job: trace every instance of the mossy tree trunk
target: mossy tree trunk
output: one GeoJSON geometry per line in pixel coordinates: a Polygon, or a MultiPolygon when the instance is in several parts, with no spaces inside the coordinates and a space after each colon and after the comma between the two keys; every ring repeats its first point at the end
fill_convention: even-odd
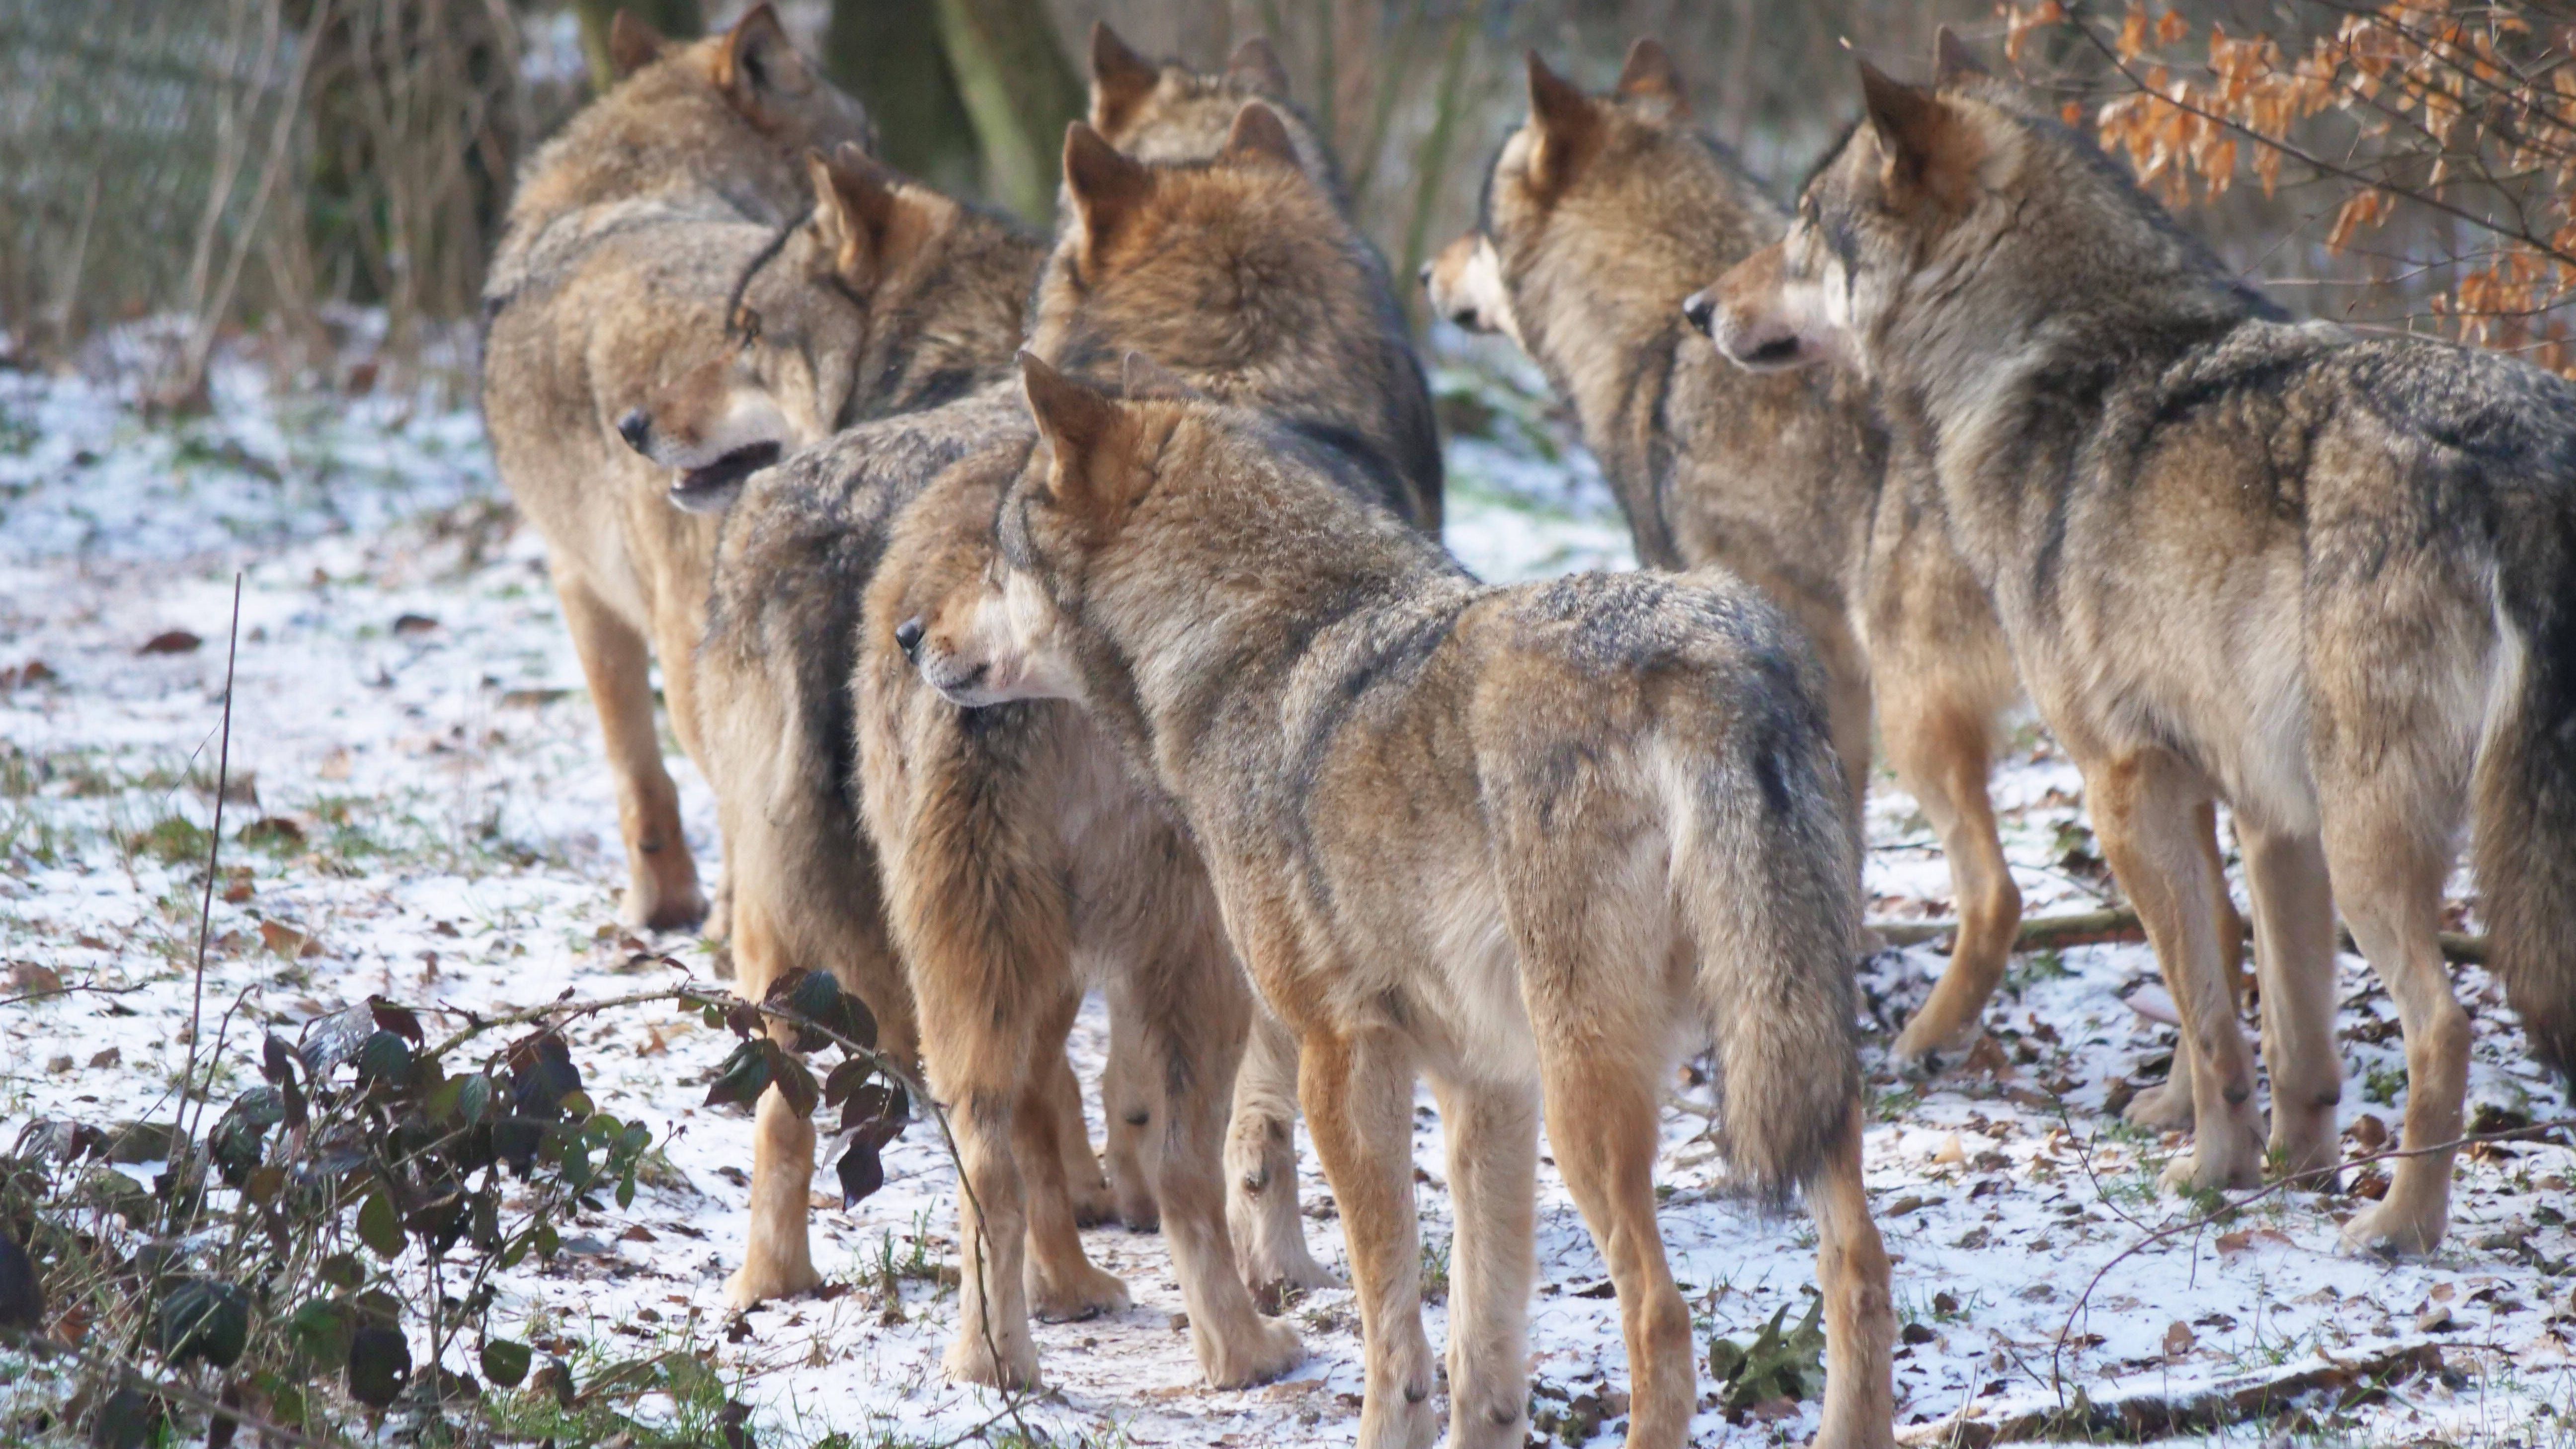
{"type": "Polygon", "coordinates": [[[938,0],[835,0],[823,42],[822,67],[832,82],[867,105],[884,161],[944,191],[969,194],[980,188],[982,167],[977,132],[952,73],[940,29],[938,0]]]}
{"type": "Polygon", "coordinates": [[[1042,0],[935,0],[939,31],[956,86],[980,144],[985,196],[1032,222],[1043,223],[1053,211],[1065,126],[1087,111],[1087,89],[1066,54],[1042,0]]]}

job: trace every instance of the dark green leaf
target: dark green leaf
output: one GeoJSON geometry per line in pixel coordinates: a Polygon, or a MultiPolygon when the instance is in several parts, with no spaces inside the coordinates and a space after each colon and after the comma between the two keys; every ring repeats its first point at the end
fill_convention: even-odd
{"type": "Polygon", "coordinates": [[[481,1073],[474,1073],[456,1079],[457,1096],[456,1105],[458,1114],[462,1121],[470,1125],[482,1123],[490,1108],[493,1092],[493,1083],[490,1077],[481,1073]]]}
{"type": "Polygon", "coordinates": [[[378,1030],[366,1039],[356,1056],[359,1080],[398,1088],[408,1084],[412,1062],[411,1050],[402,1037],[391,1031],[378,1030]]]}
{"type": "Polygon", "coordinates": [[[391,1260],[401,1254],[405,1241],[403,1231],[390,1196],[380,1186],[369,1194],[358,1213],[357,1228],[361,1239],[381,1257],[391,1260]]]}
{"type": "Polygon", "coordinates": [[[482,1346],[479,1357],[485,1377],[498,1386],[505,1388],[515,1387],[526,1375],[532,1360],[532,1351],[526,1344],[504,1339],[489,1339],[482,1346]]]}
{"type": "Polygon", "coordinates": [[[791,1111],[800,1118],[810,1118],[819,1100],[819,1090],[812,1075],[801,1060],[772,1041],[764,1039],[760,1044],[769,1060],[773,1085],[778,1089],[791,1111]]]}
{"type": "Polygon", "coordinates": [[[503,1060],[511,1075],[515,1112],[547,1122],[561,1115],[561,1103],[567,1095],[580,1089],[582,1079],[570,1056],[568,1045],[559,1033],[548,1029],[521,1039],[506,1049],[503,1060]]]}
{"type": "Polygon", "coordinates": [[[316,1372],[335,1373],[346,1365],[355,1316],[347,1305],[336,1300],[318,1299],[301,1305],[287,1322],[288,1336],[296,1351],[316,1372]]]}
{"type": "Polygon", "coordinates": [[[769,1085],[771,1073],[770,1056],[763,1048],[773,1046],[764,1037],[742,1041],[720,1067],[715,1081],[710,1086],[703,1105],[714,1106],[730,1103],[750,1106],[769,1085]]]}
{"type": "Polygon", "coordinates": [[[366,1271],[362,1262],[353,1253],[339,1252],[325,1257],[319,1265],[319,1273],[325,1282],[344,1290],[355,1290],[365,1281],[366,1271]]]}
{"type": "Polygon", "coordinates": [[[227,1369],[239,1360],[248,1342],[250,1311],[249,1297],[238,1287],[205,1278],[179,1278],[164,1292],[155,1319],[154,1348],[175,1367],[197,1359],[227,1369]]]}
{"type": "Polygon", "coordinates": [[[272,1085],[282,1085],[293,1080],[292,1063],[294,1059],[292,1049],[274,1034],[267,1034],[262,1049],[262,1074],[272,1085]]]}
{"type": "Polygon", "coordinates": [[[129,1385],[118,1389],[101,1405],[92,1423],[89,1440],[93,1449],[140,1449],[152,1439],[166,1417],[166,1410],[160,1401],[129,1385]]]}
{"type": "Polygon", "coordinates": [[[381,1409],[393,1403],[410,1376],[412,1361],[407,1339],[399,1328],[373,1323],[360,1326],[351,1337],[348,1361],[348,1384],[351,1395],[370,1407],[381,1409]]]}
{"type": "Polygon", "coordinates": [[[852,1208],[881,1188],[885,1181],[879,1148],[861,1140],[854,1140],[835,1166],[842,1187],[845,1210],[852,1208]]]}
{"type": "Polygon", "coordinates": [[[379,995],[370,997],[368,1003],[373,1021],[379,1029],[395,1033],[416,1046],[425,1043],[424,1032],[416,1014],[406,1008],[394,1004],[379,995]]]}
{"type": "Polygon", "coordinates": [[[32,1261],[21,1245],[10,1234],[0,1233],[0,1328],[34,1331],[42,1327],[45,1305],[41,1284],[32,1261]]]}

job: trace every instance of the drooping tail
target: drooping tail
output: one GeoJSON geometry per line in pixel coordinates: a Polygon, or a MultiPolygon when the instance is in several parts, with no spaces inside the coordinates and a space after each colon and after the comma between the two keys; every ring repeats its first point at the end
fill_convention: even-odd
{"type": "Polygon", "coordinates": [[[1699,952],[1698,982],[1704,1008],[1714,1025],[1723,1086],[1727,1155],[1740,1183],[1759,1199],[1777,1206],[1810,1180],[1847,1131],[1862,1084],[1856,1042],[1857,847],[1842,804],[1843,781],[1824,731],[1822,712],[1803,688],[1788,686],[1730,701],[1723,731],[1694,750],[1672,813],[1674,890],[1699,952]]]}
{"type": "Polygon", "coordinates": [[[2475,862],[2490,939],[2488,967],[2506,987],[2508,1001],[2521,1017],[2533,1054],[2576,1090],[2576,512],[2560,504],[2548,519],[2522,519],[2505,531],[2498,573],[2507,672],[2476,767],[2475,862]]]}

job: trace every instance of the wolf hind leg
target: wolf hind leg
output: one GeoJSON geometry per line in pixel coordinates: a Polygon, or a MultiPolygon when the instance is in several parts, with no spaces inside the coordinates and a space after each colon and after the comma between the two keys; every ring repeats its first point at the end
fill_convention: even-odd
{"type": "Polygon", "coordinates": [[[1306,1291],[1341,1286],[1339,1280],[1313,1257],[1306,1240],[1299,1211],[1296,1147],[1297,1046],[1287,1028],[1256,1002],[1242,1065],[1237,1074],[1225,1155],[1228,1224],[1241,1277],[1256,1297],[1273,1304],[1288,1290],[1306,1291]]]}
{"type": "Polygon", "coordinates": [[[1891,1263],[1869,1211],[1863,1183],[1861,1148],[1865,1118],[1857,1102],[1843,1140],[1830,1151],[1821,1173],[1806,1189],[1807,1203],[1818,1233],[1818,1284],[1823,1297],[1827,1349],[1826,1384],[1816,1449],[1887,1449],[1894,1441],[1891,1359],[1896,1330],[1891,1291],[1891,1263]]]}
{"type": "MultiPolygon", "coordinates": [[[[2245,925],[2226,886],[2224,857],[2217,833],[2215,800],[2202,800],[2195,812],[2198,824],[2194,840],[2203,852],[2212,889],[2212,915],[2231,1001],[2230,1011],[2241,1019],[2245,925]]],[[[2122,1115],[2127,1123],[2160,1131],[2192,1131],[2196,1120],[2194,1093],[2197,1051],[2190,1033],[2180,1031],[2167,1079],[2139,1092],[2122,1115]]]]}
{"type": "MultiPolygon", "coordinates": [[[[1376,1029],[1344,1034],[1321,1028],[1301,1033],[1298,1080],[1301,1105],[1344,1223],[1364,1341],[1364,1391],[1358,1442],[1362,1449],[1426,1449],[1438,1432],[1431,1401],[1435,1368],[1420,1314],[1420,1252],[1412,1176],[1412,1091],[1415,1073],[1411,1052],[1393,1033],[1376,1029]]],[[[1265,981],[1295,974],[1260,972],[1265,981]]]]}
{"type": "MultiPolygon", "coordinates": [[[[2408,1063],[2408,1093],[2400,1146],[2419,1150],[2454,1141],[2460,1135],[2472,1032],[2469,1018],[2456,999],[2438,938],[2441,889],[2450,865],[2446,832],[2427,832],[2420,815],[2335,809],[2336,793],[2328,784],[2325,847],[2333,889],[2355,939],[2398,1008],[2408,1063]]],[[[2445,1235],[2454,1151],[2444,1150],[2398,1160],[2385,1198],[2347,1221],[2340,1236],[2347,1249],[2384,1256],[2429,1254],[2445,1235]]]]}
{"type": "Polygon", "coordinates": [[[1107,992],[1110,1020],[1108,1058],[1099,1081],[1105,1121],[1106,1185],[1113,1215],[1133,1232],[1159,1231],[1161,1213],[1155,1194],[1157,1124],[1163,1105],[1143,1045],[1144,1031],[1126,979],[1113,979],[1107,992]]]}
{"type": "MultiPolygon", "coordinates": [[[[2334,1030],[2337,949],[2329,872],[2321,840],[2313,833],[2260,827],[2240,811],[2238,821],[2256,933],[2263,1053],[2271,1088],[2270,1156],[2283,1172],[2294,1176],[2332,1167],[2339,1161],[2337,1107],[2341,1099],[2341,1065],[2334,1030]]],[[[2306,1182],[2311,1189],[2331,1190],[2335,1182],[2330,1177],[2306,1182]]]]}

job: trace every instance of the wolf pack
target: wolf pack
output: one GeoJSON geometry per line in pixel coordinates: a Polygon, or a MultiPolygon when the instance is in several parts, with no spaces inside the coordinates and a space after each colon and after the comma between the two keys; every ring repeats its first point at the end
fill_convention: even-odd
{"type": "MultiPolygon", "coordinates": [[[[1692,1328],[1656,1226],[1658,1122],[1677,1058],[1713,1046],[1725,1158],[1748,1198],[1813,1216],[1828,1358],[1820,1444],[1892,1444],[1890,1271],[1862,1181],[1860,822],[1874,740],[1942,839],[1960,918],[1945,975],[1887,1051],[1902,1072],[1935,1074],[1975,1043],[2021,916],[1987,790],[2007,711],[2024,696],[2077,767],[2104,855],[2142,922],[2183,1023],[2172,1076],[2127,1115],[2192,1137],[2166,1175],[2193,1190],[2329,1179],[2338,1161],[2337,913],[2401,1014],[2409,1084],[2392,1184],[2341,1229],[2352,1251],[2421,1255],[2443,1240],[2471,1038],[2437,938],[2458,833],[2470,828],[2489,963],[2543,1063],[2576,1068],[2576,388],[2510,357],[2295,320],[2243,281],[2078,132],[1943,36],[1929,86],[1858,67],[1861,113],[1785,208],[1693,119],[1671,58],[1639,40],[1609,94],[1589,94],[1530,57],[1527,118],[1491,156],[1478,223],[1422,269],[1434,311],[1519,344],[1569,407],[1619,499],[1643,570],[1492,587],[1442,550],[1442,457],[1429,396],[1385,262],[1354,226],[1335,161],[1261,40],[1204,74],[1092,33],[1089,117],[1068,127],[1052,238],[889,170],[862,107],[826,82],[764,3],[719,35],[675,43],[621,13],[610,33],[618,81],[531,159],[486,291],[485,409],[501,475],[541,533],[615,774],[633,923],[721,935],[746,998],[795,971],[827,971],[874,1011],[883,1052],[924,1072],[960,1161],[955,1380],[1024,1389],[1042,1378],[1030,1324],[1124,1309],[1127,1287],[1086,1257],[1079,1230],[1111,1218],[1165,1235],[1207,1383],[1252,1386],[1302,1361],[1280,1296],[1335,1283],[1303,1237],[1294,1128],[1301,1115],[1334,1197],[1365,1344],[1361,1445],[1416,1446],[1463,1446],[1525,1443],[1538,1129],[1609,1268],[1628,1358],[1630,1446],[1681,1445],[1699,1408],[1692,1328]],[[1421,1078],[1439,1105],[1455,1224],[1445,1362],[1424,1334],[1412,1119],[1421,1078]],[[701,882],[660,750],[653,663],[671,728],[718,800],[722,880],[701,882]],[[1107,1000],[1106,1153],[1095,1157],[1066,1040],[1088,990],[1107,1000]],[[2242,850],[2270,1114],[2240,1023],[2240,922],[2216,831],[2223,801],[2242,850]]],[[[742,1307],[817,1287],[806,1231],[817,1134],[774,1088],[755,1110],[749,1230],[726,1296],[742,1307]]]]}

